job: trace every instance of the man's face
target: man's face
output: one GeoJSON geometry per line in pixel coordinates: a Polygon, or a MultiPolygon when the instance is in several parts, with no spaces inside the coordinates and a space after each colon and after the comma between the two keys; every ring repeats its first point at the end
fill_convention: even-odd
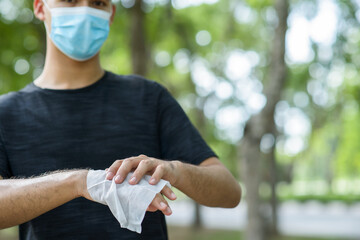
{"type": "MultiPolygon", "coordinates": [[[[46,0],[50,8],[71,7],[83,7],[85,6],[90,7],[109,12],[112,12],[110,23],[112,23],[116,9],[114,4],[112,4],[111,0],[46,0]]],[[[50,12],[44,5],[43,1],[41,0],[35,0],[34,3],[34,11],[37,18],[43,21],[50,23],[51,16],[50,12]]]]}
{"type": "Polygon", "coordinates": [[[34,0],[34,12],[36,17],[44,22],[46,28],[48,44],[49,49],[56,47],[66,55],[71,58],[80,61],[84,61],[94,56],[99,50],[102,45],[107,38],[109,29],[106,25],[111,25],[112,24],[116,8],[114,4],[112,4],[111,0],[34,0]],[[79,7],[85,7],[97,9],[92,11],[79,7]],[[52,33],[52,27],[56,28],[57,34],[52,33]],[[52,14],[54,14],[54,26],[52,26],[52,14]],[[79,48],[77,44],[81,41],[81,48],[79,48]],[[73,17],[75,21],[72,21],[71,17],[73,17]],[[69,14],[72,16],[69,18],[69,14]],[[108,14],[105,12],[112,13],[108,14]]]}
{"type": "Polygon", "coordinates": [[[81,7],[85,6],[94,8],[110,12],[112,7],[112,5],[111,0],[47,0],[48,5],[52,8],[65,7],[81,7]]]}

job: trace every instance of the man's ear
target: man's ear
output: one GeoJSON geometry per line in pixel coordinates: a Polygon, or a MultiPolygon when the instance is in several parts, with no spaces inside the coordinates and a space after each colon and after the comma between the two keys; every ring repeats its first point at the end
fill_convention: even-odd
{"type": "Polygon", "coordinates": [[[112,24],[115,16],[116,10],[116,5],[114,4],[112,4],[112,14],[110,20],[110,26],[112,24]]]}
{"type": "Polygon", "coordinates": [[[42,0],[34,0],[33,4],[34,14],[39,20],[44,21],[45,19],[44,2],[43,4],[42,0]]]}

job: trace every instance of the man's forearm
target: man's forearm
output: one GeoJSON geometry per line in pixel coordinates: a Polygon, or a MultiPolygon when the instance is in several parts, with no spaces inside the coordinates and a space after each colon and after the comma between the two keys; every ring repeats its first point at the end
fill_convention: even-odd
{"type": "Polygon", "coordinates": [[[227,169],[221,165],[197,166],[180,162],[176,162],[176,167],[179,172],[179,177],[174,185],[174,186],[200,204],[212,207],[222,207],[229,208],[237,206],[239,204],[241,196],[241,189],[238,183],[227,169]]]}
{"type": "Polygon", "coordinates": [[[223,164],[215,157],[209,158],[205,160],[198,166],[184,163],[180,161],[165,161],[143,155],[137,156],[115,161],[108,170],[107,179],[111,181],[114,177],[117,184],[121,184],[132,169],[136,169],[129,180],[130,184],[137,184],[143,177],[146,173],[153,172],[149,184],[157,184],[162,178],[168,181],[175,187],[199,203],[207,206],[216,207],[225,207],[230,208],[238,205],[241,197],[241,189],[239,184],[223,164]]]}
{"type": "Polygon", "coordinates": [[[36,178],[28,179],[20,179],[0,180],[0,229],[6,228],[20,224],[30,220],[63,204],[82,195],[81,191],[86,183],[87,170],[78,170],[76,171],[67,171],[55,173],[36,178]]]}

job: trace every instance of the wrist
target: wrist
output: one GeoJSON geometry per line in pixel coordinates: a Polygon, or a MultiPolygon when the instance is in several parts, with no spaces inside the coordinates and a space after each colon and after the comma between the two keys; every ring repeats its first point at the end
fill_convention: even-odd
{"type": "Polygon", "coordinates": [[[178,187],[181,183],[181,176],[183,175],[182,172],[184,163],[180,162],[182,161],[172,161],[170,162],[172,170],[173,170],[172,177],[170,181],[170,184],[174,187],[178,188],[178,187]]]}
{"type": "Polygon", "coordinates": [[[87,175],[89,171],[87,170],[79,170],[73,172],[74,176],[74,193],[76,198],[81,197],[86,197],[86,199],[89,195],[87,189],[87,175]]]}

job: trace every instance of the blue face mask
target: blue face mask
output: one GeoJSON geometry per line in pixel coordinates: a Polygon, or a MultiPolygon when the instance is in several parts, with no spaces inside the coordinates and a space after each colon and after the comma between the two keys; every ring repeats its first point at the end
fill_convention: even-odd
{"type": "MultiPolygon", "coordinates": [[[[93,8],[89,7],[76,7],[54,8],[50,9],[45,0],[43,0],[45,6],[50,10],[52,18],[51,21],[51,32],[48,32],[50,38],[54,44],[59,50],[72,59],[79,61],[84,61],[91,58],[97,54],[108,36],[109,30],[109,24],[111,13],[93,8]]],[[[47,30],[46,23],[45,25],[47,30]]]]}

